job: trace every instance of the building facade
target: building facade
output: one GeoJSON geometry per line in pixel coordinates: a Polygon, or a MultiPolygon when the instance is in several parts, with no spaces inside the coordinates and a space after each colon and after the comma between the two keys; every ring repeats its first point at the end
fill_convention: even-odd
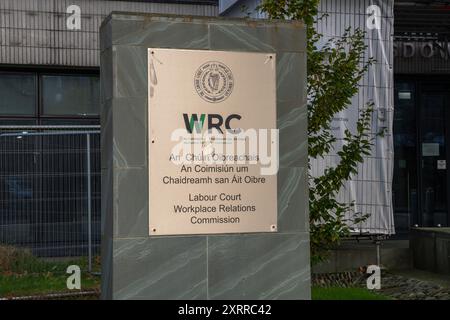
{"type": "Polygon", "coordinates": [[[100,62],[99,28],[103,20],[113,11],[143,12],[187,15],[218,16],[217,1],[202,0],[170,1],[60,0],[0,0],[0,110],[0,243],[28,246],[38,255],[88,255],[98,250],[100,241],[100,169],[100,97],[101,91],[99,78],[100,62]]]}
{"type": "Polygon", "coordinates": [[[394,208],[396,219],[396,227],[399,233],[406,233],[411,226],[440,227],[450,227],[449,200],[450,184],[448,167],[450,140],[450,49],[449,45],[450,33],[450,1],[397,1],[395,9],[394,58],[395,94],[394,140],[395,152],[393,190],[394,208]]]}
{"type": "Polygon", "coordinates": [[[0,91],[3,97],[7,97],[0,106],[0,118],[3,123],[11,123],[32,124],[62,124],[61,120],[87,120],[83,123],[98,123],[99,93],[99,52],[100,48],[98,32],[101,23],[108,14],[113,11],[147,12],[192,15],[217,15],[218,11],[214,1],[140,1],[86,0],[75,1],[65,0],[5,0],[0,2],[0,64],[2,73],[0,91]]]}
{"type": "MultiPolygon", "coordinates": [[[[369,0],[365,1],[353,0],[321,0],[320,11],[329,15],[318,23],[317,30],[327,37],[339,36],[346,27],[357,27],[366,31],[367,57],[374,57],[376,62],[360,85],[361,89],[347,112],[336,118],[336,135],[346,127],[345,122],[350,119],[349,114],[357,114],[354,108],[368,101],[374,102],[376,107],[374,129],[385,126],[388,130],[385,136],[376,140],[375,157],[368,157],[360,168],[359,173],[343,190],[340,200],[355,201],[360,211],[372,214],[360,230],[372,233],[388,234],[396,238],[408,237],[410,227],[450,227],[449,198],[450,182],[447,167],[449,132],[449,99],[450,89],[448,77],[450,70],[450,0],[397,0],[393,1],[369,0]],[[379,16],[378,25],[370,27],[374,16],[379,16]]],[[[254,9],[260,2],[256,0],[224,0],[219,7],[221,14],[237,16],[248,15],[264,17],[254,9]]],[[[325,167],[331,159],[325,159],[323,163],[313,163],[313,171],[325,167]]]]}

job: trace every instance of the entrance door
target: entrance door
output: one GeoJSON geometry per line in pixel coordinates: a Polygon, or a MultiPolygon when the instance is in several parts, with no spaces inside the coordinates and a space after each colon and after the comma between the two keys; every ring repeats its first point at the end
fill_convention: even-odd
{"type": "Polygon", "coordinates": [[[447,226],[448,221],[449,178],[449,171],[447,168],[449,145],[450,141],[448,134],[450,131],[450,123],[448,120],[450,113],[449,107],[448,90],[444,85],[436,84],[422,84],[420,85],[419,110],[419,162],[419,186],[420,208],[419,225],[424,227],[447,226]]]}
{"type": "Polygon", "coordinates": [[[450,226],[450,168],[450,105],[450,83],[445,80],[439,82],[425,78],[415,78],[410,76],[396,79],[395,90],[394,140],[395,154],[393,189],[394,216],[397,235],[403,235],[407,236],[410,228],[415,225],[423,227],[450,226]]]}

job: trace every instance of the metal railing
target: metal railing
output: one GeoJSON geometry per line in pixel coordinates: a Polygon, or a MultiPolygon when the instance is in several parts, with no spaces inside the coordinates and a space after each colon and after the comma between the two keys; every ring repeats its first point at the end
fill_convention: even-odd
{"type": "Polygon", "coordinates": [[[93,256],[99,252],[100,238],[100,200],[101,196],[100,181],[100,126],[0,126],[0,243],[30,248],[35,255],[48,257],[63,256],[88,256],[90,270],[93,256]]]}

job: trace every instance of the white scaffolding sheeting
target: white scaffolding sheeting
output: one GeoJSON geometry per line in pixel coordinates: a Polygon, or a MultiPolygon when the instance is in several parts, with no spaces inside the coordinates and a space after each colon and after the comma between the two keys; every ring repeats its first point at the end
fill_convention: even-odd
{"type": "MultiPolygon", "coordinates": [[[[350,203],[354,200],[355,206],[355,212],[370,214],[369,218],[357,226],[354,231],[356,234],[383,235],[395,234],[392,201],[392,187],[394,154],[392,130],[393,124],[393,96],[394,92],[393,73],[393,26],[394,16],[393,12],[394,0],[322,0],[319,9],[321,13],[326,13],[327,17],[320,20],[317,26],[318,31],[324,35],[324,40],[331,37],[338,37],[344,33],[346,28],[359,28],[367,32],[365,41],[367,46],[365,59],[372,57],[376,60],[360,83],[359,93],[352,99],[352,104],[343,112],[337,115],[332,126],[336,137],[341,138],[346,128],[353,131],[360,110],[369,102],[373,102],[375,108],[372,125],[372,132],[376,135],[383,127],[385,131],[384,136],[377,136],[372,154],[359,166],[358,175],[353,177],[343,188],[338,197],[340,201],[350,203]]],[[[220,0],[219,11],[223,16],[244,16],[248,14],[255,18],[265,18],[254,9],[261,2],[257,0],[220,0]]],[[[314,161],[312,165],[312,175],[318,175],[326,168],[334,165],[340,160],[336,154],[330,154],[322,160],[314,161]]],[[[341,139],[336,146],[338,151],[342,144],[341,139]]]]}
{"type": "MultiPolygon", "coordinates": [[[[390,235],[395,233],[391,192],[392,188],[393,168],[394,155],[392,130],[393,124],[393,96],[394,92],[393,73],[393,0],[321,0],[320,12],[327,13],[327,17],[320,21],[317,26],[318,31],[323,34],[325,39],[342,35],[347,27],[362,29],[367,32],[365,42],[367,46],[365,59],[374,58],[376,62],[372,65],[360,83],[360,89],[357,95],[353,98],[352,103],[346,110],[336,116],[332,126],[335,135],[338,139],[336,151],[342,146],[342,138],[345,130],[349,129],[354,132],[359,110],[365,106],[367,102],[374,102],[374,112],[372,124],[372,131],[374,135],[384,129],[385,135],[376,137],[371,157],[365,157],[364,161],[359,167],[358,174],[345,184],[338,197],[340,201],[349,203],[355,201],[355,212],[370,214],[369,218],[354,229],[355,233],[361,233],[390,235]]],[[[312,167],[313,175],[318,175],[326,168],[334,165],[340,160],[336,154],[330,154],[322,160],[314,161],[312,167]]]]}

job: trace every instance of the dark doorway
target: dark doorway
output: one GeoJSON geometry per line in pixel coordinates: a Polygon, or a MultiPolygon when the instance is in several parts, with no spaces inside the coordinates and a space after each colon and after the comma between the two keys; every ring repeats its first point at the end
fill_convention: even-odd
{"type": "Polygon", "coordinates": [[[450,172],[447,167],[450,160],[450,82],[444,80],[440,81],[434,77],[430,79],[426,77],[413,77],[409,76],[405,78],[397,77],[395,88],[394,140],[395,152],[394,176],[393,185],[393,197],[396,231],[400,235],[407,234],[411,226],[417,225],[424,227],[449,226],[450,222],[449,208],[450,190],[450,172]]]}

